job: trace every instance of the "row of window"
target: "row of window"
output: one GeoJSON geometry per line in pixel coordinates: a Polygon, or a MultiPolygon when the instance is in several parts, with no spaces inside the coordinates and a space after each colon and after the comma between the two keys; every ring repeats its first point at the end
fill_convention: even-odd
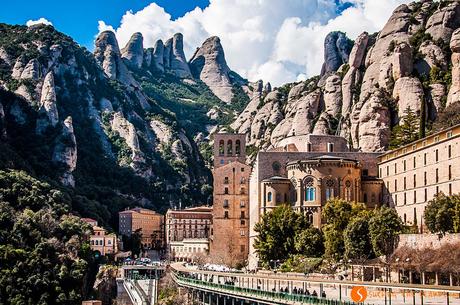
{"type": "MultiPolygon", "coordinates": [[[[403,197],[402,201],[403,200],[402,204],[404,205],[408,204],[407,195],[409,193],[405,192],[404,192],[402,197],[403,197]]],[[[421,202],[427,202],[428,200],[428,191],[425,187],[423,194],[424,193],[423,201],[421,202]]],[[[412,203],[417,203],[417,191],[415,190],[414,189],[412,199],[412,203]]],[[[398,205],[398,194],[394,194],[393,199],[394,205],[398,205]]],[[[452,185],[451,182],[448,186],[448,193],[450,197],[453,193],[452,189],[452,185]]],[[[436,189],[435,194],[438,194],[440,191],[439,186],[436,186],[436,189]]]]}
{"type": "Polygon", "coordinates": [[[172,250],[174,252],[179,252],[192,253],[207,252],[208,250],[204,248],[188,247],[173,247],[172,250]]]}
{"type": "MultiPolygon", "coordinates": [[[[447,148],[447,153],[448,159],[451,159],[453,155],[452,152],[452,145],[448,145],[447,148]]],[[[423,166],[426,166],[428,162],[428,152],[423,153],[423,166]]],[[[403,160],[402,163],[402,168],[403,172],[407,171],[408,167],[408,163],[407,160],[403,160]]],[[[435,149],[434,151],[435,163],[439,162],[439,149],[435,149]]],[[[415,155],[412,159],[412,169],[416,169],[417,167],[417,160],[415,155]]],[[[398,173],[398,163],[395,162],[393,165],[393,173],[396,174],[398,173]]],[[[390,176],[390,165],[386,165],[386,176],[390,176]]],[[[382,167],[381,169],[380,167],[379,172],[380,177],[383,177],[382,172],[382,167]]]]}
{"type": "MultiPolygon", "coordinates": [[[[450,165],[446,168],[448,169],[447,178],[448,181],[452,180],[452,165],[450,165]]],[[[438,167],[435,171],[434,179],[434,183],[439,183],[440,180],[439,175],[439,171],[438,167]]],[[[423,177],[423,186],[429,185],[428,184],[428,176],[427,172],[424,172],[423,177]]],[[[417,187],[417,175],[413,174],[412,185],[413,189],[417,187]]],[[[407,177],[403,177],[403,190],[407,190],[407,177]]],[[[398,179],[394,179],[394,191],[397,192],[398,190],[398,179]]],[[[390,190],[390,183],[391,182],[387,181],[387,189],[390,190]]]]}
{"type": "MultiPolygon", "coordinates": [[[[246,182],[246,178],[244,177],[243,176],[240,180],[240,184],[245,184],[246,182]]],[[[228,184],[230,183],[229,178],[230,177],[225,177],[224,180],[224,184],[228,184]]]]}
{"type": "MultiPolygon", "coordinates": [[[[99,246],[103,246],[104,244],[104,240],[99,240],[95,239],[97,240],[91,240],[90,243],[92,245],[99,246]]],[[[112,241],[111,239],[107,239],[107,244],[108,246],[112,245],[112,241]]]]}
{"type": "MultiPolygon", "coordinates": [[[[232,140],[228,140],[227,143],[226,147],[227,151],[227,155],[233,156],[233,144],[232,140]]],[[[224,140],[220,140],[219,143],[219,155],[222,156],[225,154],[225,142],[224,140]]],[[[241,151],[241,144],[240,140],[236,140],[235,143],[235,153],[236,155],[240,155],[241,151]]]]}
{"type": "MultiPolygon", "coordinates": [[[[229,208],[229,201],[228,199],[224,199],[223,202],[223,207],[225,208],[229,208]]],[[[245,201],[240,201],[240,208],[244,208],[246,206],[245,201]]]]}
{"type": "MultiPolygon", "coordinates": [[[[238,194],[242,195],[245,195],[246,193],[246,189],[243,187],[240,188],[240,193],[238,194]]],[[[226,187],[224,189],[224,194],[228,195],[229,193],[229,189],[230,188],[226,187]]]]}

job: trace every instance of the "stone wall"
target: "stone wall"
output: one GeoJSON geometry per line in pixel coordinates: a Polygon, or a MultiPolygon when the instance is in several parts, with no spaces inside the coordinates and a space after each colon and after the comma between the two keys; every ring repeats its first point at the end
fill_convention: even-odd
{"type": "Polygon", "coordinates": [[[411,248],[418,249],[429,248],[436,249],[446,244],[450,244],[460,242],[460,234],[446,234],[443,238],[439,238],[437,234],[401,234],[399,243],[398,247],[406,246],[411,248]]]}

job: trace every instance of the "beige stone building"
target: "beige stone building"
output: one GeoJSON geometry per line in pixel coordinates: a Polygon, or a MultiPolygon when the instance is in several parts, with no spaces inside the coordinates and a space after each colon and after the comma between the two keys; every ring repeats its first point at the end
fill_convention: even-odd
{"type": "Polygon", "coordinates": [[[210,249],[210,253],[217,262],[233,265],[246,260],[248,256],[249,240],[249,215],[248,211],[249,191],[249,177],[251,169],[245,162],[246,155],[245,138],[245,134],[216,134],[214,137],[214,163],[213,176],[214,180],[213,189],[213,222],[210,249]]]}
{"type": "Polygon", "coordinates": [[[425,232],[423,215],[427,203],[439,192],[449,195],[460,192],[460,124],[450,128],[384,154],[379,157],[379,177],[384,181],[384,202],[395,208],[402,219],[408,225],[417,225],[420,232],[425,232]]]}
{"type": "Polygon", "coordinates": [[[132,209],[119,212],[119,232],[121,235],[130,236],[137,230],[141,230],[142,236],[142,243],[145,249],[159,249],[164,247],[164,215],[159,214],[154,211],[148,209],[136,207],[132,209]]]}
{"type": "Polygon", "coordinates": [[[166,214],[166,238],[167,248],[170,254],[170,259],[175,260],[192,260],[194,256],[199,254],[206,255],[209,253],[209,238],[211,234],[212,220],[212,207],[202,206],[178,210],[168,210],[166,214]]]}
{"type": "Polygon", "coordinates": [[[99,227],[97,221],[93,219],[89,218],[82,218],[81,220],[91,225],[94,233],[90,235],[90,244],[91,250],[98,253],[103,256],[110,254],[116,254],[118,251],[118,240],[116,234],[108,234],[105,229],[99,227]]]}
{"type": "Polygon", "coordinates": [[[188,261],[192,262],[197,260],[200,256],[203,257],[207,256],[209,253],[209,238],[186,238],[180,241],[171,241],[169,244],[170,249],[171,259],[177,261],[188,261]]]}
{"type": "Polygon", "coordinates": [[[346,140],[340,136],[308,135],[288,137],[280,142],[277,147],[271,150],[258,153],[251,173],[249,189],[250,223],[250,242],[249,267],[254,269],[257,265],[257,257],[253,245],[257,234],[254,230],[255,225],[263,214],[283,203],[288,203],[296,210],[306,214],[313,225],[320,228],[323,222],[321,211],[328,198],[337,197],[354,202],[364,202],[370,209],[382,202],[383,184],[377,177],[377,158],[380,153],[366,153],[350,151],[346,140]]]}

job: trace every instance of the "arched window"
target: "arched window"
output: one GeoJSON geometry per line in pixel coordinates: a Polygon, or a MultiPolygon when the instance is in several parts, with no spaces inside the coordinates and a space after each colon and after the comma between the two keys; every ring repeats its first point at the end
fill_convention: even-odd
{"type": "Polygon", "coordinates": [[[313,178],[309,177],[305,179],[305,201],[315,201],[316,197],[315,190],[316,192],[314,185],[313,178]]]}
{"type": "Polygon", "coordinates": [[[334,197],[334,180],[332,179],[328,179],[326,182],[326,200],[328,200],[334,197]]]}
{"type": "Polygon", "coordinates": [[[271,202],[272,200],[272,194],[270,191],[267,196],[268,202],[271,202]]]}
{"type": "Polygon", "coordinates": [[[241,145],[240,140],[236,140],[235,145],[235,153],[236,155],[240,155],[241,151],[241,145]]]}
{"type": "Polygon", "coordinates": [[[233,141],[229,140],[227,142],[227,155],[232,155],[233,153],[232,142],[233,141]]]}
{"type": "Polygon", "coordinates": [[[308,213],[307,211],[306,217],[307,215],[307,220],[311,225],[313,222],[313,214],[310,210],[308,213]]]}
{"type": "Polygon", "coordinates": [[[220,156],[224,155],[224,140],[220,140],[219,145],[219,155],[222,155],[220,156]]]}
{"type": "Polygon", "coordinates": [[[349,180],[348,179],[345,183],[345,200],[349,202],[352,200],[351,191],[351,181],[349,180]]]}

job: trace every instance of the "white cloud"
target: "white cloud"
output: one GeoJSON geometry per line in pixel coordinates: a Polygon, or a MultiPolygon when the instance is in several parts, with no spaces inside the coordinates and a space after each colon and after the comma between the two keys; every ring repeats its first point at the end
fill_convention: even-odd
{"type": "Polygon", "coordinates": [[[52,25],[52,23],[48,20],[42,17],[36,20],[28,20],[26,23],[26,24],[28,27],[39,24],[52,25]]]}
{"type": "Polygon", "coordinates": [[[251,80],[263,79],[276,85],[319,74],[323,60],[323,44],[325,36],[331,31],[338,30],[346,32],[351,39],[356,38],[362,31],[374,32],[381,29],[392,12],[399,4],[409,2],[409,0],[347,0],[354,5],[337,15],[336,0],[292,0],[288,1],[270,0],[210,0],[209,6],[204,9],[197,8],[175,20],[161,7],[154,3],[137,12],[128,11],[122,18],[120,26],[115,29],[102,21],[99,22],[99,30],[112,30],[116,33],[120,46],[124,46],[135,31],[143,34],[145,47],[152,47],[157,39],[167,39],[177,32],[184,33],[184,48],[186,54],[189,58],[208,36],[216,35],[220,37],[225,51],[227,62],[232,69],[251,80]]]}

